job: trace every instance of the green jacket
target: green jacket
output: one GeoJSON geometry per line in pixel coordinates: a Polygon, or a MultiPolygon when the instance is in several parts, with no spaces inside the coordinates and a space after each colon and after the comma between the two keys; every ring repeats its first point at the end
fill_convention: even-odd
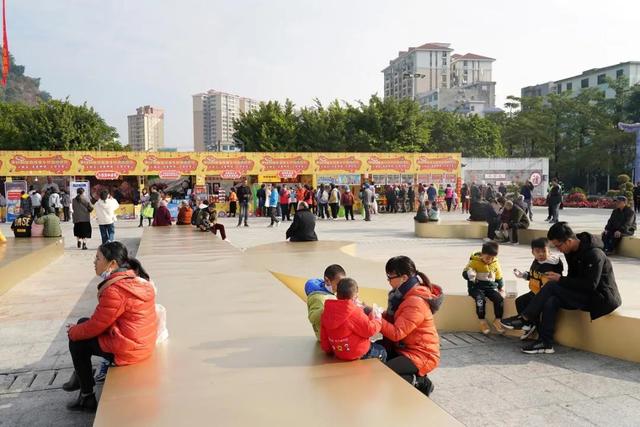
{"type": "Polygon", "coordinates": [[[44,224],[43,237],[61,237],[62,235],[60,220],[54,213],[50,213],[41,217],[36,220],[36,224],[44,224]]]}
{"type": "Polygon", "coordinates": [[[324,304],[327,299],[336,299],[334,295],[322,292],[313,292],[307,296],[308,318],[313,328],[315,334],[318,340],[320,339],[320,323],[322,314],[324,310],[324,304]]]}

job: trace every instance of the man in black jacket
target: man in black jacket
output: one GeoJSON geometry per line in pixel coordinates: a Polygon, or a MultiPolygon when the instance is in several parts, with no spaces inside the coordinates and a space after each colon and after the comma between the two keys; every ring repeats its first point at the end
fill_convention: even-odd
{"type": "Polygon", "coordinates": [[[241,226],[243,220],[244,218],[244,226],[248,228],[248,212],[249,202],[251,195],[251,190],[247,184],[247,180],[245,178],[241,185],[237,189],[236,195],[237,195],[239,205],[238,222],[237,227],[241,226]]]}
{"type": "Polygon", "coordinates": [[[553,353],[553,338],[557,310],[562,309],[589,311],[593,320],[610,313],[622,304],[611,263],[602,249],[603,245],[598,237],[585,232],[576,235],[566,222],[558,222],[549,229],[547,237],[554,246],[564,254],[568,265],[567,277],[551,271],[544,274],[550,280],[540,291],[520,315],[505,319],[500,323],[508,329],[520,329],[527,320],[538,319],[542,313],[542,321],[539,340],[523,346],[522,351],[529,354],[546,353],[553,353]]]}
{"type": "Polygon", "coordinates": [[[618,196],[616,199],[616,205],[613,211],[602,235],[602,237],[604,244],[604,252],[608,255],[613,253],[623,236],[631,236],[635,233],[636,225],[636,216],[633,210],[627,204],[627,198],[624,196],[618,196]]]}
{"type": "Polygon", "coordinates": [[[298,210],[297,210],[292,223],[286,232],[286,238],[293,242],[316,241],[318,240],[315,230],[316,219],[314,214],[309,209],[307,203],[303,202],[298,202],[298,210]]]}

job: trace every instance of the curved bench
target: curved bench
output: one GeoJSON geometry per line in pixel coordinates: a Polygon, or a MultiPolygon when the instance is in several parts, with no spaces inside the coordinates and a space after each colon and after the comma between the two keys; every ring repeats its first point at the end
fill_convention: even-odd
{"type": "MultiPolygon", "coordinates": [[[[555,340],[560,344],[567,346],[634,362],[640,362],[640,319],[639,314],[632,311],[619,310],[594,322],[590,320],[589,313],[577,311],[560,310],[556,324],[555,340]],[[624,339],[619,338],[624,335],[624,339]]],[[[443,306],[435,315],[436,323],[440,332],[478,332],[478,320],[475,314],[474,301],[466,295],[456,294],[446,294],[443,306]]],[[[375,303],[383,307],[387,304],[388,291],[383,289],[359,287],[359,293],[362,300],[370,304],[375,303]]],[[[306,279],[299,277],[273,272],[272,274],[305,302],[304,284],[306,279]]],[[[515,298],[505,298],[505,316],[516,315],[515,298]]],[[[487,309],[487,320],[493,321],[493,309],[487,309]]],[[[520,335],[517,331],[509,331],[509,335],[520,335]]]]}
{"type": "Polygon", "coordinates": [[[426,238],[459,238],[463,239],[482,238],[487,237],[488,227],[486,222],[466,221],[453,221],[449,222],[437,221],[421,223],[414,220],[415,228],[415,233],[417,237],[426,238]]]}
{"type": "Polygon", "coordinates": [[[21,238],[7,237],[7,242],[0,244],[0,296],[24,279],[37,272],[64,254],[64,240],[60,238],[21,238]]]}
{"type": "MultiPolygon", "coordinates": [[[[422,238],[453,238],[464,239],[483,238],[487,237],[488,227],[485,222],[457,221],[445,222],[441,221],[436,222],[420,223],[414,220],[415,230],[415,236],[422,238]]],[[[620,256],[640,259],[640,237],[634,236],[626,236],[622,238],[617,250],[616,254],[620,256]]],[[[532,240],[542,237],[547,237],[548,228],[530,228],[518,230],[519,244],[530,244],[532,240]]],[[[584,230],[594,234],[598,234],[603,231],[590,229],[584,230]]]]}

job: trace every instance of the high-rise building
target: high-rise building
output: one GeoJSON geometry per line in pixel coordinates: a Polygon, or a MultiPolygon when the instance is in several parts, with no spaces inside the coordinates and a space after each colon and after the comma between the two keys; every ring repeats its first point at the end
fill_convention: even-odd
{"type": "Polygon", "coordinates": [[[550,93],[557,93],[570,92],[571,96],[576,96],[584,90],[588,88],[597,88],[605,93],[605,97],[610,99],[615,97],[615,91],[608,86],[607,78],[615,80],[623,77],[627,77],[629,87],[634,85],[640,83],[640,61],[629,61],[613,65],[587,70],[579,75],[537,85],[525,87],[521,89],[521,97],[544,96],[550,93]]]}
{"type": "Polygon", "coordinates": [[[235,119],[239,119],[241,114],[258,108],[260,102],[252,99],[213,90],[207,92],[193,95],[194,151],[223,151],[227,152],[238,151],[241,149],[232,136],[235,131],[233,124],[235,119]]]}
{"type": "Polygon", "coordinates": [[[164,148],[164,110],[150,106],[144,106],[136,109],[136,115],[128,115],[128,126],[129,144],[134,151],[156,151],[164,148]]]}
{"type": "Polygon", "coordinates": [[[448,43],[427,43],[418,47],[411,47],[406,51],[400,51],[397,57],[389,62],[389,66],[382,70],[384,77],[384,96],[399,99],[409,98],[418,101],[423,108],[432,108],[442,110],[455,111],[465,114],[475,114],[482,115],[495,109],[495,84],[492,80],[492,64],[496,59],[470,53],[464,55],[452,54],[453,50],[448,43]]]}
{"type": "Polygon", "coordinates": [[[406,51],[400,51],[397,58],[390,61],[388,66],[382,71],[384,75],[384,91],[385,97],[393,97],[397,99],[408,98],[414,99],[417,94],[428,92],[441,87],[449,87],[450,54],[453,50],[448,43],[427,43],[418,47],[411,47],[406,51]]]}

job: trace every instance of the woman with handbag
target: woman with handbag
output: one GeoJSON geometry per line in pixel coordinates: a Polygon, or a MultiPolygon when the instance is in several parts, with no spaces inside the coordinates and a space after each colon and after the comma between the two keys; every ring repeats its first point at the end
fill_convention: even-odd
{"type": "Polygon", "coordinates": [[[86,239],[90,239],[92,235],[92,230],[90,222],[90,213],[93,209],[93,207],[89,200],[84,195],[84,188],[77,188],[77,196],[73,199],[72,204],[73,213],[72,218],[74,225],[74,235],[77,239],[77,248],[80,249],[87,250],[86,239]]]}
{"type": "Polygon", "coordinates": [[[140,199],[141,204],[140,217],[139,227],[143,227],[143,222],[146,217],[148,221],[148,226],[150,226],[154,215],[154,211],[153,207],[150,202],[150,197],[146,190],[147,189],[143,189],[140,199]]]}

